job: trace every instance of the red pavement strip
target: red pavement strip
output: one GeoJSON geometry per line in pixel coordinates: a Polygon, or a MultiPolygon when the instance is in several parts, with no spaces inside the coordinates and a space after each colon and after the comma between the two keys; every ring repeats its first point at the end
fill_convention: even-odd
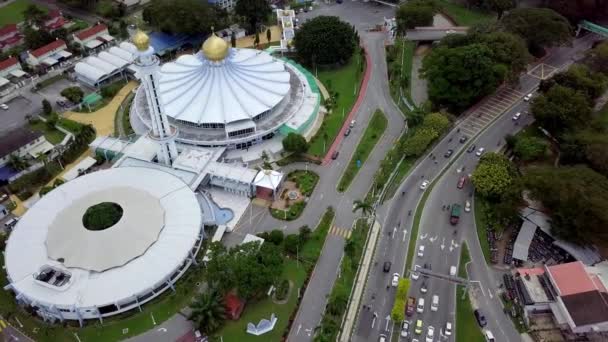
{"type": "Polygon", "coordinates": [[[344,138],[344,133],[349,126],[355,113],[358,109],[362,101],[365,96],[370,75],[372,66],[371,65],[371,61],[367,50],[364,46],[363,48],[365,52],[366,62],[366,68],[364,77],[362,81],[360,91],[357,99],[355,103],[344,122],[342,127],[338,135],[326,154],[323,160],[322,165],[326,165],[332,160],[331,157],[334,151],[337,149],[344,138]]]}

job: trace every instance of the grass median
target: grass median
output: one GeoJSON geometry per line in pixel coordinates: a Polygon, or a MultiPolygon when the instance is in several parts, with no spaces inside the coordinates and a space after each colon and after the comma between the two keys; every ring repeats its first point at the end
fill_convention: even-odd
{"type": "Polygon", "coordinates": [[[486,217],[486,212],[489,205],[484,199],[479,196],[475,196],[474,201],[473,207],[475,218],[475,223],[479,240],[484,257],[487,264],[490,265],[491,263],[491,259],[490,248],[487,235],[487,230],[486,228],[488,224],[486,217]]]}
{"type": "Polygon", "coordinates": [[[456,297],[456,341],[477,342],[484,342],[485,340],[473,314],[473,308],[470,300],[469,295],[464,286],[457,286],[456,297]]]}
{"type": "MultiPolygon", "coordinates": [[[[326,114],[319,130],[315,136],[311,140],[309,148],[307,152],[312,155],[320,157],[324,156],[338,134],[346,118],[350,112],[356,100],[359,93],[363,73],[365,69],[365,59],[359,52],[355,52],[348,63],[340,68],[322,71],[318,71],[317,77],[330,93],[335,94],[336,103],[331,113],[326,114]]],[[[316,70],[309,70],[314,74],[316,70]]]]}
{"type": "Polygon", "coordinates": [[[337,188],[340,193],[347,189],[370,154],[385,131],[387,124],[387,120],[383,112],[379,110],[376,110],[371,119],[350,161],[341,178],[337,188]]]}

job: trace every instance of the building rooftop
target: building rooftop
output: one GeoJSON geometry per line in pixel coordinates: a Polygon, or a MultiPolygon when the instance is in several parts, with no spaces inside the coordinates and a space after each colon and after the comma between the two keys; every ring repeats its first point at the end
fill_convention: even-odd
{"type": "Polygon", "coordinates": [[[563,302],[576,326],[581,326],[599,323],[608,321],[608,294],[594,290],[561,297],[562,302],[563,302]]]}
{"type": "Polygon", "coordinates": [[[9,34],[9,33],[18,32],[18,29],[16,24],[9,24],[0,28],[0,36],[3,36],[9,34]]]}
{"type": "Polygon", "coordinates": [[[32,130],[25,126],[23,126],[18,128],[11,131],[10,133],[0,137],[0,159],[14,152],[25,145],[39,138],[42,134],[41,132],[32,130]]]}
{"type": "Polygon", "coordinates": [[[98,24],[91,27],[77,33],[75,35],[78,39],[82,40],[86,40],[86,39],[95,35],[103,31],[108,29],[106,25],[104,24],[98,24]]]}
{"type": "Polygon", "coordinates": [[[59,48],[63,46],[65,47],[66,45],[65,41],[61,40],[62,39],[58,39],[44,46],[34,50],[30,53],[34,56],[38,58],[48,53],[49,52],[59,48]]]}
{"type": "Polygon", "coordinates": [[[19,63],[18,59],[15,57],[10,57],[1,61],[0,62],[0,71],[4,70],[13,66],[19,63]]]}
{"type": "Polygon", "coordinates": [[[556,265],[547,267],[549,275],[553,280],[553,282],[557,287],[558,294],[561,296],[566,296],[596,290],[598,289],[586,271],[582,262],[578,261],[574,262],[556,265]]]}

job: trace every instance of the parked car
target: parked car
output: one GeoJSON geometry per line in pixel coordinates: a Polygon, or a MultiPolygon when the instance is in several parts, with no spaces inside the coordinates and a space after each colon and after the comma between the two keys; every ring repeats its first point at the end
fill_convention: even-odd
{"type": "Polygon", "coordinates": [[[517,112],[512,118],[513,122],[514,121],[520,120],[518,119],[520,118],[522,114],[521,112],[517,112]]]}
{"type": "Polygon", "coordinates": [[[330,157],[334,160],[336,160],[337,159],[339,155],[339,151],[335,151],[332,153],[332,157],[330,157]]]}
{"type": "Polygon", "coordinates": [[[391,284],[393,287],[397,287],[399,282],[400,276],[400,274],[398,273],[394,273],[392,277],[391,284]]]}
{"type": "Polygon", "coordinates": [[[428,186],[430,182],[428,180],[424,180],[420,186],[421,191],[422,190],[425,190],[428,186]]]}
{"type": "Polygon", "coordinates": [[[464,186],[466,182],[466,176],[462,176],[459,180],[457,184],[457,188],[460,189],[462,189],[464,186]]]}
{"type": "Polygon", "coordinates": [[[409,316],[413,315],[415,310],[416,303],[416,299],[417,298],[409,296],[407,300],[406,311],[406,315],[409,316]]]}
{"type": "Polygon", "coordinates": [[[449,158],[453,153],[454,152],[453,149],[448,149],[444,155],[445,158],[449,158]]]}
{"type": "Polygon", "coordinates": [[[344,133],[344,135],[345,137],[350,135],[351,131],[351,128],[347,128],[347,129],[344,133]]]}
{"type": "Polygon", "coordinates": [[[472,144],[472,146],[471,144],[467,150],[467,153],[471,153],[472,152],[476,149],[476,145],[474,144],[472,144]]]}
{"type": "Polygon", "coordinates": [[[481,147],[477,150],[476,155],[477,156],[479,157],[484,153],[485,149],[484,147],[481,147]]]}
{"type": "Polygon", "coordinates": [[[402,337],[406,337],[410,334],[409,333],[410,322],[404,320],[402,323],[400,335],[402,337]]]}
{"type": "Polygon", "coordinates": [[[487,321],[485,317],[478,308],[477,310],[474,311],[474,313],[475,317],[480,327],[484,328],[487,324],[487,321]]]}
{"type": "Polygon", "coordinates": [[[460,143],[464,143],[469,139],[465,136],[461,136],[461,138],[459,140],[460,143]]]}
{"type": "Polygon", "coordinates": [[[7,105],[3,103],[1,105],[0,103],[0,108],[4,110],[8,110],[9,109],[8,105],[7,105]]]}
{"type": "Polygon", "coordinates": [[[383,266],[383,270],[386,274],[387,273],[390,271],[391,266],[391,262],[389,261],[385,261],[383,266]]]}

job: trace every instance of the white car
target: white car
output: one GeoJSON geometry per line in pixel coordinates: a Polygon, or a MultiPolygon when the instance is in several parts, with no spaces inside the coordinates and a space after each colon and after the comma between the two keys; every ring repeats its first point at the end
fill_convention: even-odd
{"type": "Polygon", "coordinates": [[[398,273],[394,273],[392,277],[391,284],[393,287],[397,287],[399,282],[400,276],[400,274],[398,273]]]}
{"type": "Polygon", "coordinates": [[[427,331],[426,342],[433,342],[434,338],[434,328],[433,326],[429,326],[427,331]]]}
{"type": "Polygon", "coordinates": [[[424,308],[425,302],[424,298],[419,298],[418,301],[417,307],[416,311],[419,313],[423,313],[424,312],[424,308]]]}
{"type": "Polygon", "coordinates": [[[418,254],[417,252],[418,257],[423,257],[424,255],[425,246],[423,245],[419,246],[418,254]]]}
{"type": "Polygon", "coordinates": [[[444,331],[444,335],[447,336],[451,336],[452,332],[452,323],[450,322],[446,322],[445,330],[444,331]]]}
{"type": "Polygon", "coordinates": [[[425,281],[424,280],[420,288],[420,292],[423,293],[427,293],[428,290],[427,285],[425,281]]]}
{"type": "Polygon", "coordinates": [[[411,272],[411,276],[412,280],[416,280],[419,279],[420,275],[420,272],[419,274],[418,269],[421,267],[418,265],[416,265],[414,266],[414,270],[415,271],[411,272]]]}
{"type": "Polygon", "coordinates": [[[456,266],[451,266],[450,269],[450,273],[449,271],[450,276],[455,276],[456,274],[457,269],[456,266]]]}
{"type": "Polygon", "coordinates": [[[476,155],[477,157],[478,155],[478,157],[482,155],[484,153],[485,149],[486,148],[481,147],[477,150],[476,155]]]}
{"type": "Polygon", "coordinates": [[[528,102],[529,101],[530,101],[533,96],[533,93],[531,93],[527,94],[524,98],[524,101],[528,102]]]}
{"type": "Polygon", "coordinates": [[[425,190],[428,186],[430,182],[428,180],[424,180],[420,186],[421,191],[422,190],[425,190]]]}
{"type": "Polygon", "coordinates": [[[1,105],[0,103],[0,108],[4,109],[2,110],[7,110],[9,109],[8,105],[7,105],[3,103],[1,105]]]}
{"type": "Polygon", "coordinates": [[[520,120],[518,119],[520,118],[522,114],[521,112],[517,112],[512,118],[513,122],[514,121],[520,120]]]}
{"type": "Polygon", "coordinates": [[[465,203],[465,209],[464,207],[465,212],[470,212],[471,210],[471,204],[469,200],[468,199],[465,203]]]}
{"type": "Polygon", "coordinates": [[[432,298],[431,307],[431,311],[438,311],[439,301],[439,296],[437,295],[433,295],[432,298]]]}
{"type": "Polygon", "coordinates": [[[409,331],[410,323],[409,321],[403,321],[402,324],[402,326],[400,334],[401,337],[406,337],[409,335],[409,331]]]}

